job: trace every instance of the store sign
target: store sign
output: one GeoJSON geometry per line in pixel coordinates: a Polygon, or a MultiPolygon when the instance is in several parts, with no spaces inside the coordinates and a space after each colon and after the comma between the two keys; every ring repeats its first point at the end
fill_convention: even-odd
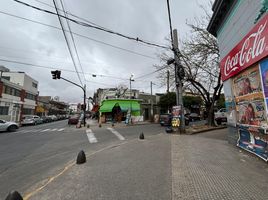
{"type": "Polygon", "coordinates": [[[237,74],[241,71],[255,63],[268,55],[268,14],[267,14],[238,44],[231,51],[227,56],[222,59],[220,63],[222,80],[224,81],[233,76],[237,74]]]}

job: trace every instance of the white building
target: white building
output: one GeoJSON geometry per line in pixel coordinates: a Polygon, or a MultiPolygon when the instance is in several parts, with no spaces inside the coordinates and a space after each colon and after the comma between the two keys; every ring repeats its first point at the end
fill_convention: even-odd
{"type": "Polygon", "coordinates": [[[30,114],[34,114],[36,106],[36,101],[38,94],[38,82],[23,72],[2,72],[0,84],[0,118],[3,119],[13,121],[20,122],[23,115],[30,114]]]}
{"type": "Polygon", "coordinates": [[[78,103],[69,103],[69,110],[73,112],[73,113],[77,113],[78,111],[78,103]]]}

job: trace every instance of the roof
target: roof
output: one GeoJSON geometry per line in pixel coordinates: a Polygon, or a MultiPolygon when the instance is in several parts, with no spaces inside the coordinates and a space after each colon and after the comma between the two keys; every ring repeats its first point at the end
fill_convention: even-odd
{"type": "Polygon", "coordinates": [[[117,103],[119,107],[120,105],[121,111],[127,111],[131,108],[132,111],[140,111],[140,107],[139,100],[133,99],[117,99],[111,100],[107,99],[109,100],[104,100],[101,105],[99,111],[103,113],[108,112],[112,112],[112,110],[117,103]]]}
{"type": "Polygon", "coordinates": [[[236,0],[215,0],[215,1],[212,7],[213,13],[212,17],[207,28],[208,32],[209,32],[216,37],[217,36],[217,32],[219,28],[222,24],[224,20],[228,14],[229,11],[233,4],[234,4],[238,1],[236,0]]]}

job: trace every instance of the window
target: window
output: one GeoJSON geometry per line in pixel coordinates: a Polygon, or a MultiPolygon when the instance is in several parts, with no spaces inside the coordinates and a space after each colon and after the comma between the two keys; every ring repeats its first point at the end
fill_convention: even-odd
{"type": "Polygon", "coordinates": [[[1,106],[0,107],[0,115],[8,115],[9,109],[9,107],[1,106]]]}
{"type": "Polygon", "coordinates": [[[23,112],[23,115],[33,115],[34,113],[34,109],[32,109],[24,108],[22,112],[23,112]]]}
{"type": "Polygon", "coordinates": [[[17,89],[13,88],[9,86],[5,86],[4,93],[14,96],[16,96],[20,97],[21,93],[21,91],[17,89]]]}
{"type": "Polygon", "coordinates": [[[0,78],[10,81],[10,77],[8,76],[3,76],[0,78]]]}
{"type": "Polygon", "coordinates": [[[26,93],[26,98],[25,96],[26,99],[35,100],[35,95],[28,93],[26,93]]]}
{"type": "Polygon", "coordinates": [[[32,81],[32,86],[35,88],[37,88],[37,84],[33,82],[32,81]]]}

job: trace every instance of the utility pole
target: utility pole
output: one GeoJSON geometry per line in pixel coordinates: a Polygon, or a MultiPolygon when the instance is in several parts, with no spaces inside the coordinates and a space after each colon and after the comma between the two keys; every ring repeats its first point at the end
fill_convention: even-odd
{"type": "Polygon", "coordinates": [[[153,83],[151,80],[150,84],[151,90],[151,99],[150,97],[151,105],[151,121],[153,121],[153,96],[152,87],[153,83]]]}
{"type": "Polygon", "coordinates": [[[169,70],[167,70],[167,93],[169,93],[169,80],[170,74],[169,70]]]}
{"type": "Polygon", "coordinates": [[[180,129],[180,133],[185,133],[185,126],[184,111],[182,95],[182,82],[179,71],[180,73],[182,67],[180,62],[178,44],[178,40],[177,31],[175,28],[173,31],[173,47],[175,63],[175,74],[176,92],[176,100],[177,106],[181,106],[181,110],[180,129]]]}

